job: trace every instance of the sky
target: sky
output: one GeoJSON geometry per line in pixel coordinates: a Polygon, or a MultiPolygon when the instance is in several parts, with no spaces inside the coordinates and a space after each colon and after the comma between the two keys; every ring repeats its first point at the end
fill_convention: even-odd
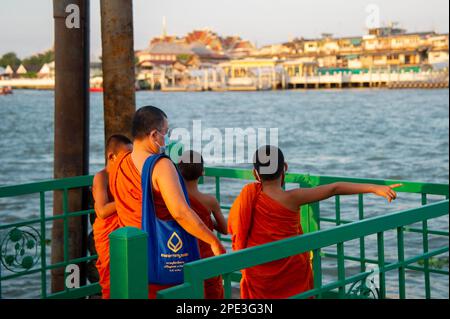
{"type": "MultiPolygon", "coordinates": [[[[369,5],[375,4],[378,11],[380,23],[398,22],[400,26],[411,31],[428,31],[432,30],[443,33],[449,33],[449,0],[310,0],[229,0],[225,1],[213,0],[133,0],[135,46],[136,50],[146,48],[152,37],[162,34],[162,19],[166,16],[168,33],[181,36],[195,29],[208,28],[223,36],[238,35],[253,42],[259,47],[263,45],[284,42],[294,37],[317,38],[323,33],[332,33],[337,36],[353,36],[366,34],[368,21],[377,21],[372,19],[374,11],[369,5]]],[[[0,0],[0,55],[12,51],[23,58],[35,53],[45,51],[53,46],[53,27],[52,0],[0,0]]],[[[100,0],[91,0],[91,58],[96,61],[101,54],[100,9],[100,0]]]]}

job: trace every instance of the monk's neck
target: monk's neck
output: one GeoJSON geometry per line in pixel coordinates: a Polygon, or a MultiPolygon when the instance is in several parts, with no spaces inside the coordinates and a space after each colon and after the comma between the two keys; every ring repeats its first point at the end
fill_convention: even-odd
{"type": "Polygon", "coordinates": [[[110,170],[111,172],[112,164],[112,163],[108,161],[105,167],[102,171],[103,172],[108,176],[109,176],[110,170]]]}
{"type": "Polygon", "coordinates": [[[269,194],[277,194],[285,192],[281,186],[281,182],[280,180],[276,180],[274,181],[263,181],[262,184],[263,189],[264,193],[269,194]]]}
{"type": "Polygon", "coordinates": [[[148,157],[156,154],[148,145],[148,143],[145,143],[141,141],[135,140],[133,144],[133,150],[131,154],[131,158],[137,170],[141,173],[145,162],[148,157]]]}
{"type": "Polygon", "coordinates": [[[198,188],[198,180],[190,181],[186,181],[185,179],[185,185],[187,190],[189,194],[195,196],[195,195],[200,193],[199,189],[198,188]]]}

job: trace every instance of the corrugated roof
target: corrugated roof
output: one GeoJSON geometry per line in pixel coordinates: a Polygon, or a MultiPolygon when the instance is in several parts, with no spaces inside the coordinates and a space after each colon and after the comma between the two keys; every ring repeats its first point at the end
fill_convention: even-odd
{"type": "Polygon", "coordinates": [[[188,46],[180,44],[164,42],[160,43],[158,43],[151,45],[149,49],[145,51],[153,54],[193,54],[193,52],[188,46]]]}

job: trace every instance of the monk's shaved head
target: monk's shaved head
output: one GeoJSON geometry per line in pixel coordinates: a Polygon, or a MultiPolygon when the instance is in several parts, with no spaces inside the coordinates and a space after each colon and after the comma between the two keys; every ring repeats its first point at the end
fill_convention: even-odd
{"type": "Polygon", "coordinates": [[[132,125],[132,135],[134,139],[140,140],[144,138],[150,134],[154,130],[160,131],[164,125],[164,121],[167,119],[167,115],[163,111],[156,107],[152,106],[145,106],[137,110],[133,118],[132,125]]]}
{"type": "Polygon", "coordinates": [[[132,144],[131,140],[127,137],[123,135],[119,134],[116,134],[109,137],[106,143],[106,147],[105,148],[106,154],[107,154],[111,152],[112,154],[116,155],[120,152],[121,146],[127,145],[131,145],[132,144]]]}
{"type": "Polygon", "coordinates": [[[204,166],[204,162],[203,158],[200,153],[190,150],[184,152],[180,158],[178,166],[181,174],[185,180],[189,181],[193,181],[199,179],[203,174],[204,166]]]}
{"type": "Polygon", "coordinates": [[[253,158],[254,168],[258,174],[262,181],[270,181],[278,179],[282,174],[284,172],[285,162],[284,156],[282,152],[279,148],[274,146],[267,145],[258,149],[255,154],[253,158]]]}

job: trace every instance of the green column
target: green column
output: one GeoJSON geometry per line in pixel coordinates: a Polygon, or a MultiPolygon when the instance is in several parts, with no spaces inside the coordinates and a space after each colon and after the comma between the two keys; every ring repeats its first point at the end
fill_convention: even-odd
{"type": "Polygon", "coordinates": [[[134,227],[124,227],[113,232],[110,236],[110,258],[111,292],[111,299],[148,299],[148,275],[147,271],[148,267],[147,248],[147,233],[134,227]]]}

